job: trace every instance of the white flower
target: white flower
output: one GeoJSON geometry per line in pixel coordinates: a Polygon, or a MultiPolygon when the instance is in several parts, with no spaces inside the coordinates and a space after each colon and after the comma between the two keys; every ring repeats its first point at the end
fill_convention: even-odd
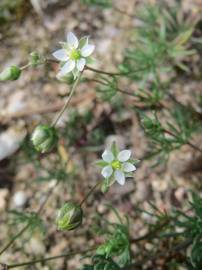
{"type": "Polygon", "coordinates": [[[131,152],[130,150],[125,150],[118,152],[115,156],[111,150],[105,150],[103,154],[102,153],[102,158],[104,162],[105,165],[102,170],[101,173],[104,177],[105,178],[110,179],[108,178],[114,177],[114,178],[120,185],[124,185],[125,184],[125,180],[127,176],[127,174],[136,170],[136,167],[130,162],[131,152]]]}
{"type": "Polygon", "coordinates": [[[62,62],[62,65],[58,75],[60,77],[64,76],[71,72],[73,73],[75,79],[78,76],[79,72],[83,71],[87,61],[88,61],[89,57],[93,52],[95,48],[95,46],[91,44],[89,44],[88,37],[84,37],[79,40],[78,41],[77,37],[71,32],[67,34],[67,41],[65,42],[61,42],[62,46],[62,49],[60,49],[54,52],[53,55],[55,58],[62,62]]]}

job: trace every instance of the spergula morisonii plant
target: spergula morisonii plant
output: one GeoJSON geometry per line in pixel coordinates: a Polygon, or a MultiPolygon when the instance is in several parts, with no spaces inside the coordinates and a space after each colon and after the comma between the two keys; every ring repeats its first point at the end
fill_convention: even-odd
{"type": "MultiPolygon", "coordinates": [[[[27,213],[13,210],[12,214],[15,218],[12,225],[20,223],[25,224],[7,243],[3,243],[0,249],[0,256],[8,249],[29,229],[33,232],[36,228],[45,231],[40,215],[45,208],[46,202],[52,193],[59,184],[75,177],[73,170],[69,172],[68,164],[74,156],[65,156],[61,149],[60,138],[64,139],[64,145],[71,148],[72,139],[65,144],[69,134],[78,133],[74,137],[78,152],[83,138],[87,129],[83,128],[90,117],[88,115],[82,124],[69,120],[66,133],[56,125],[66,111],[71,119],[69,108],[73,97],[79,84],[85,81],[91,81],[97,84],[97,94],[101,93],[104,101],[110,103],[114,111],[120,113],[124,106],[123,101],[124,97],[128,97],[133,101],[126,108],[136,114],[142,128],[141,135],[145,134],[148,138],[144,157],[136,160],[130,142],[122,149],[115,140],[111,145],[98,150],[98,160],[94,163],[100,167],[99,179],[81,201],[72,201],[64,201],[59,207],[54,223],[56,232],[67,234],[72,231],[86,228],[84,204],[97,188],[101,188],[102,193],[106,193],[112,189],[117,182],[120,189],[134,178],[135,172],[145,159],[152,159],[155,166],[159,165],[164,166],[169,159],[170,154],[184,146],[201,156],[202,150],[200,146],[193,142],[193,135],[201,130],[201,114],[191,106],[186,106],[170,92],[179,70],[184,73],[189,69],[185,64],[191,55],[197,52],[192,48],[195,38],[189,42],[194,32],[195,24],[191,25],[185,21],[179,23],[176,9],[169,10],[167,7],[150,5],[138,14],[140,22],[131,38],[130,46],[125,50],[122,61],[115,72],[97,69],[92,66],[92,55],[96,48],[89,36],[85,36],[80,39],[72,32],[68,33],[64,42],[60,42],[61,48],[52,53],[52,59],[37,52],[31,52],[27,65],[20,67],[14,65],[5,68],[0,74],[0,82],[5,82],[18,80],[27,68],[36,68],[43,65],[56,63],[57,69],[55,76],[59,81],[65,83],[70,89],[63,106],[50,123],[40,123],[34,128],[29,141],[25,146],[27,156],[36,163],[36,168],[43,170],[43,176],[38,178],[39,182],[48,181],[52,178],[56,179],[48,192],[46,198],[35,213],[27,213]],[[58,159],[54,160],[52,168],[46,168],[40,164],[41,153],[47,159],[50,151],[58,153],[58,159]],[[119,88],[121,77],[124,82],[129,82],[125,88],[119,88]],[[129,86],[135,82],[137,86],[137,91],[131,91],[129,86]],[[88,78],[87,70],[94,73],[95,78],[88,78]],[[172,75],[165,80],[163,74],[172,71],[172,75]],[[30,152],[30,140],[32,146],[36,151],[30,152]],[[163,111],[170,118],[165,120],[163,111]]],[[[130,209],[129,218],[121,215],[118,210],[111,205],[105,207],[114,213],[116,219],[112,222],[103,215],[97,214],[94,222],[93,233],[102,237],[102,241],[94,246],[71,252],[67,252],[51,257],[36,258],[26,262],[0,264],[1,269],[7,269],[31,265],[42,262],[44,266],[46,261],[73,256],[78,253],[90,258],[80,270],[121,270],[138,269],[157,269],[162,263],[170,270],[178,269],[197,270],[202,270],[202,200],[199,194],[191,192],[191,197],[183,209],[173,209],[169,212],[160,209],[152,203],[150,212],[133,205],[130,209]],[[145,233],[140,235],[131,235],[136,231],[131,229],[130,216],[141,219],[143,214],[152,218],[143,222],[145,229],[145,233]]],[[[133,14],[126,13],[114,6],[111,0],[82,0],[87,4],[111,9],[134,20],[133,14]]],[[[94,140],[103,140],[104,133],[94,133],[94,140]]]]}

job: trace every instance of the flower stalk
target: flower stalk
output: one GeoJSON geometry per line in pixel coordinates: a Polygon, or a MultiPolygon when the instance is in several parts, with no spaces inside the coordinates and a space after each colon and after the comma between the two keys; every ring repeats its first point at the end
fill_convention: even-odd
{"type": "Polygon", "coordinates": [[[11,269],[19,267],[31,265],[39,263],[43,263],[49,261],[58,259],[62,258],[66,258],[74,256],[78,254],[85,254],[89,252],[94,250],[97,247],[92,247],[87,249],[74,251],[61,254],[54,256],[37,259],[30,261],[19,263],[8,265],[8,269],[11,269]]]}
{"type": "Polygon", "coordinates": [[[64,105],[61,110],[53,121],[51,125],[53,127],[55,127],[57,123],[67,108],[75,91],[78,84],[81,78],[82,74],[81,72],[73,85],[69,95],[66,100],[64,104],[64,105]]]}
{"type": "Polygon", "coordinates": [[[89,191],[80,203],[80,206],[82,206],[89,197],[95,190],[95,189],[101,185],[101,182],[99,182],[95,184],[89,191]]]}

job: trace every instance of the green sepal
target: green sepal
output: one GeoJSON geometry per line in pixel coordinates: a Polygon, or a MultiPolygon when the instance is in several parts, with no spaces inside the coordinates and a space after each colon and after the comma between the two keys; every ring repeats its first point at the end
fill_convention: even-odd
{"type": "Polygon", "coordinates": [[[3,70],[0,74],[0,81],[12,81],[16,80],[20,77],[21,73],[21,71],[19,67],[14,65],[12,66],[11,66],[3,70]]]}
{"type": "Polygon", "coordinates": [[[108,192],[108,191],[110,187],[115,181],[114,177],[113,176],[109,178],[105,178],[105,179],[101,187],[101,191],[104,193],[108,192]]]}
{"type": "Polygon", "coordinates": [[[85,45],[87,44],[89,37],[90,36],[86,36],[82,37],[79,41],[79,48],[81,48],[85,45]]]}
{"type": "Polygon", "coordinates": [[[126,162],[129,162],[133,164],[134,165],[138,164],[142,161],[141,160],[135,159],[130,159],[126,162]]]}
{"type": "Polygon", "coordinates": [[[104,167],[108,165],[108,163],[103,160],[97,160],[95,163],[96,165],[103,168],[104,167]]]}
{"type": "Polygon", "coordinates": [[[119,154],[119,149],[116,143],[117,142],[113,142],[111,146],[111,150],[115,158],[116,156],[117,158],[118,152],[119,154]]]}

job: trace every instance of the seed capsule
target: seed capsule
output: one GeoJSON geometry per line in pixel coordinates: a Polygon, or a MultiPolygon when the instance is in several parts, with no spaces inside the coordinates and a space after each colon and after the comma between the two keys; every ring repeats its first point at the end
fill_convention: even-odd
{"type": "Polygon", "coordinates": [[[58,215],[56,221],[57,226],[59,230],[73,230],[80,226],[82,223],[83,215],[83,211],[81,207],[76,203],[70,202],[66,202],[63,207],[59,210],[58,215]]]}
{"type": "Polygon", "coordinates": [[[8,67],[1,72],[0,75],[0,81],[12,81],[16,80],[20,77],[21,73],[21,71],[19,67],[14,65],[9,67],[8,67]]]}
{"type": "Polygon", "coordinates": [[[34,146],[36,150],[42,153],[44,153],[50,151],[56,144],[58,140],[58,137],[56,129],[47,125],[40,125],[36,127],[32,135],[31,139],[34,146]]]}

